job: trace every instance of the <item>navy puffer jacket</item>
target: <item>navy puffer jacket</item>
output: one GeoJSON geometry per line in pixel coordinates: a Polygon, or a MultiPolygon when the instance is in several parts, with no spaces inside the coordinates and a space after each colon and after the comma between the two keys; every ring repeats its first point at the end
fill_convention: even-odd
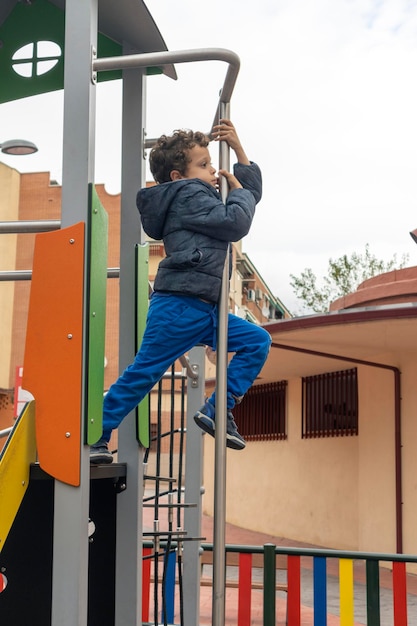
{"type": "Polygon", "coordinates": [[[237,163],[234,167],[234,174],[245,188],[232,190],[224,204],[218,191],[212,186],[198,179],[183,179],[142,189],[137,193],[137,206],[139,210],[143,227],[148,236],[156,240],[163,240],[167,257],[160,262],[154,285],[154,290],[198,297],[216,304],[220,295],[222,275],[229,243],[238,241],[248,233],[255,211],[255,207],[262,195],[262,178],[260,169],[256,164],[246,165],[237,163]]]}

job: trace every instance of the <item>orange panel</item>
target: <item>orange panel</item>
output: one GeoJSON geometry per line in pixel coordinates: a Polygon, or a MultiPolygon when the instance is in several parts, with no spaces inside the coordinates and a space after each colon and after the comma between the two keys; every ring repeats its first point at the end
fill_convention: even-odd
{"type": "Polygon", "coordinates": [[[39,463],[44,470],[58,480],[76,486],[80,485],[81,411],[82,376],[84,244],[85,236],[85,223],[79,223],[61,230],[37,235],[35,245],[23,374],[23,387],[34,395],[36,402],[36,433],[39,463]]]}

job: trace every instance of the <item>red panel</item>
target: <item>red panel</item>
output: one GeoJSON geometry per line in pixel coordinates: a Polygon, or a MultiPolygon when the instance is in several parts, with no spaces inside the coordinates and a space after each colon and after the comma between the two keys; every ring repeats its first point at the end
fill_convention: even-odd
{"type": "Polygon", "coordinates": [[[393,594],[394,616],[394,626],[407,626],[407,603],[406,580],[406,564],[402,562],[393,562],[393,594]]]}
{"type": "Polygon", "coordinates": [[[251,596],[252,588],[251,590],[252,580],[252,555],[249,553],[239,553],[239,576],[238,599],[238,626],[250,626],[251,622],[251,596]]]}
{"type": "Polygon", "coordinates": [[[35,245],[23,374],[23,387],[34,395],[36,403],[36,433],[39,462],[44,470],[58,480],[76,486],[80,485],[81,412],[82,372],[84,249],[84,224],[80,223],[61,230],[37,235],[35,245]]]}
{"type": "Polygon", "coordinates": [[[288,556],[288,571],[287,575],[288,589],[287,599],[288,607],[288,623],[292,626],[300,626],[301,618],[301,610],[300,603],[301,599],[300,592],[300,557],[296,556],[288,556]]]}

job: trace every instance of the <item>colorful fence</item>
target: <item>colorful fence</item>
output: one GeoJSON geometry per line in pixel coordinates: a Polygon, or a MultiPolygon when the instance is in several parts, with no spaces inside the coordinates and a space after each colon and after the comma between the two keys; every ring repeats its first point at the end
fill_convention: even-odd
{"type": "MultiPolygon", "coordinates": [[[[269,544],[262,546],[226,545],[226,551],[238,553],[237,572],[226,575],[226,586],[237,587],[237,626],[249,626],[254,623],[252,613],[253,590],[261,588],[263,596],[263,626],[275,626],[283,621],[277,621],[277,589],[286,588],[286,612],[285,622],[291,626],[302,626],[307,623],[316,626],[329,626],[336,623],[342,626],[357,626],[362,623],[368,626],[381,626],[387,623],[387,596],[389,605],[390,623],[394,626],[412,626],[417,623],[417,576],[406,572],[407,563],[417,563],[417,556],[411,555],[380,554],[311,549],[284,548],[269,544]],[[286,586],[277,583],[276,555],[287,556],[286,586]],[[260,584],[253,579],[255,555],[263,554],[263,565],[260,584]],[[302,590],[306,585],[310,585],[308,615],[302,601],[302,590]],[[331,608],[328,601],[330,578],[332,587],[331,608]],[[384,595],[383,607],[381,603],[381,590],[384,595]],[[359,608],[360,616],[355,618],[359,608]],[[358,592],[360,586],[360,599],[358,592]]],[[[143,590],[143,621],[149,623],[149,604],[151,580],[149,556],[153,553],[148,546],[144,549],[143,590]]],[[[165,577],[165,594],[169,599],[167,613],[168,623],[174,623],[174,613],[178,614],[174,607],[174,589],[178,578],[171,563],[170,574],[165,577]]],[[[213,544],[203,544],[204,550],[213,551],[213,544]]]]}

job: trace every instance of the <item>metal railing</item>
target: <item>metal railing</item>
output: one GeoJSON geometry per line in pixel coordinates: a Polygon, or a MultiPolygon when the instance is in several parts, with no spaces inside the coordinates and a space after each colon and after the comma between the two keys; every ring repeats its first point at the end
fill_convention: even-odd
{"type": "MultiPolygon", "coordinates": [[[[236,587],[236,592],[228,595],[226,612],[237,613],[237,626],[249,626],[259,613],[260,604],[263,611],[262,626],[273,626],[286,623],[292,626],[300,626],[304,623],[313,623],[318,626],[328,624],[328,617],[339,618],[342,626],[365,624],[369,626],[405,626],[417,623],[417,576],[407,573],[406,564],[417,563],[417,555],[376,553],[322,549],[281,547],[271,544],[260,546],[225,544],[225,552],[237,554],[239,558],[237,567],[227,567],[226,586],[236,587]],[[286,572],[276,568],[276,558],[279,554],[287,558],[286,572]],[[254,568],[251,561],[255,555],[263,555],[263,566],[254,568]],[[279,571],[281,584],[277,586],[277,573],[279,571]],[[277,595],[278,587],[286,594],[277,595]],[[260,588],[262,593],[252,590],[260,588]]],[[[175,567],[170,578],[166,581],[166,585],[175,586],[175,567]]],[[[213,544],[201,544],[203,551],[213,551],[213,544]]],[[[201,624],[206,623],[201,615],[201,624]]],[[[149,593],[144,587],[143,594],[149,593]]]]}

